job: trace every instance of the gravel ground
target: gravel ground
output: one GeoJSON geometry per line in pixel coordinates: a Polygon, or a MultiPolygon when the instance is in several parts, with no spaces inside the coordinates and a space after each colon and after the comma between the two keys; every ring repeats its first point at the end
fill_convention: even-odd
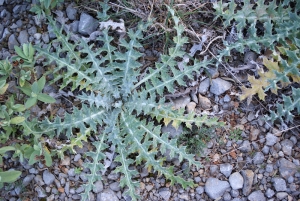
{"type": "MultiPolygon", "coordinates": [[[[300,147],[299,134],[291,131],[281,132],[277,128],[262,120],[262,116],[256,114],[257,106],[253,105],[248,106],[240,105],[236,96],[232,92],[237,91],[237,87],[232,82],[222,79],[222,73],[212,68],[211,73],[213,80],[205,79],[201,81],[196,93],[192,95],[179,98],[173,101],[180,107],[187,107],[189,111],[201,108],[207,109],[222,117],[223,121],[228,122],[227,129],[240,128],[242,132],[239,139],[230,138],[231,132],[217,131],[218,138],[208,142],[207,147],[204,151],[205,157],[196,157],[204,166],[198,169],[192,166],[189,170],[186,163],[179,163],[177,158],[168,158],[167,163],[174,164],[177,173],[194,180],[196,187],[184,189],[177,185],[173,186],[162,177],[157,176],[142,166],[138,167],[140,173],[139,177],[141,200],[172,200],[176,201],[191,200],[203,201],[208,200],[240,201],[247,200],[253,201],[276,200],[300,200],[300,160],[300,147]]],[[[13,168],[22,170],[21,179],[14,183],[5,186],[1,191],[1,200],[7,200],[11,201],[18,200],[80,200],[80,193],[85,190],[80,185],[87,181],[86,174],[88,170],[80,168],[85,161],[84,155],[89,145],[85,144],[84,148],[76,150],[77,155],[66,155],[63,161],[57,159],[53,161],[53,166],[49,168],[40,163],[30,166],[26,162],[22,164],[12,159],[10,154],[4,158],[6,169],[13,168]]],[[[29,42],[47,47],[55,36],[51,31],[51,27],[45,25],[28,11],[31,5],[25,1],[11,0],[0,0],[0,59],[10,58],[14,52],[13,47],[29,42]]],[[[88,26],[98,21],[88,14],[80,12],[71,5],[65,5],[63,10],[56,11],[57,16],[63,16],[66,21],[66,27],[75,37],[86,37],[91,34],[97,32],[97,27],[88,26]]],[[[92,200],[110,201],[131,200],[123,194],[124,189],[120,188],[119,183],[120,175],[112,172],[115,166],[114,162],[103,177],[103,181],[96,182],[94,190],[91,194],[92,200]]],[[[175,136],[181,135],[181,131],[176,131],[169,125],[163,129],[175,136]]],[[[150,56],[158,54],[147,50],[150,56]]]]}

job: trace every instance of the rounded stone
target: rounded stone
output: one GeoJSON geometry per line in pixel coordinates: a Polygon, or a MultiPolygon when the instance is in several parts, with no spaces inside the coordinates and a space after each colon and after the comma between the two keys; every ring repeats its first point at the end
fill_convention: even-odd
{"type": "Polygon", "coordinates": [[[234,172],[236,173],[231,174],[229,178],[229,182],[233,190],[234,189],[241,189],[243,186],[244,180],[242,176],[239,172],[234,172]]]}
{"type": "Polygon", "coordinates": [[[218,179],[214,178],[208,178],[208,179],[205,184],[205,191],[207,194],[211,199],[215,199],[219,198],[223,195],[226,190],[226,189],[230,187],[229,183],[226,181],[222,181],[218,179]]]}

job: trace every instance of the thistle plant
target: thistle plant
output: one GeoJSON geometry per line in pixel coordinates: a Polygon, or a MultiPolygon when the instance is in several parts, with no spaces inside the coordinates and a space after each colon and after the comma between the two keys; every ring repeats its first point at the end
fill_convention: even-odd
{"type": "Polygon", "coordinates": [[[86,140],[86,135],[92,132],[96,140],[93,144],[94,149],[86,154],[88,161],[82,165],[90,170],[87,183],[83,185],[85,192],[81,194],[83,200],[89,200],[89,193],[93,188],[94,182],[102,179],[101,173],[107,168],[104,164],[105,156],[105,150],[110,146],[115,148],[116,156],[113,160],[119,165],[113,172],[121,173],[120,186],[126,188],[125,194],[130,196],[134,200],[139,199],[135,191],[139,184],[133,178],[139,173],[135,170],[128,167],[144,163],[147,168],[165,176],[172,184],[179,183],[184,187],[193,186],[193,182],[185,179],[174,173],[174,167],[164,165],[165,158],[161,156],[169,149],[171,158],[178,154],[180,161],[187,160],[190,165],[200,166],[199,161],[195,161],[194,156],[186,153],[185,147],[178,147],[175,139],[169,139],[168,133],[161,133],[160,123],[167,125],[171,122],[174,127],[184,124],[187,128],[191,129],[192,125],[199,127],[204,124],[208,126],[220,125],[217,118],[209,118],[204,115],[198,115],[194,113],[184,114],[184,110],[175,110],[167,104],[163,97],[164,93],[175,93],[175,86],[186,86],[186,78],[193,78],[193,73],[199,72],[201,68],[206,68],[213,61],[205,60],[201,61],[195,60],[189,65],[185,64],[183,72],[177,68],[177,60],[183,57],[182,45],[188,42],[187,37],[182,37],[184,29],[179,20],[175,15],[173,10],[169,9],[174,21],[174,27],[177,33],[174,39],[175,47],[169,49],[169,54],[161,56],[161,61],[156,63],[140,80],[140,69],[142,65],[138,60],[144,55],[137,50],[142,47],[143,30],[146,30],[149,23],[142,22],[134,29],[128,30],[126,36],[119,39],[119,48],[113,45],[112,31],[106,29],[102,30],[102,35],[96,39],[103,44],[99,47],[94,44],[87,44],[83,39],[73,43],[69,42],[69,35],[64,35],[61,29],[55,26],[55,22],[49,19],[57,38],[55,42],[60,43],[55,52],[50,52],[50,44],[48,49],[37,47],[38,57],[45,57],[44,65],[47,65],[55,61],[56,65],[54,72],[56,76],[55,81],[62,79],[64,84],[60,87],[69,86],[73,89],[80,89],[80,95],[76,97],[81,100],[81,107],[74,107],[71,114],[67,113],[63,119],[58,117],[53,120],[46,119],[40,123],[40,131],[28,126],[26,121],[23,125],[28,132],[47,134],[50,138],[63,134],[74,144],[68,147],[72,152],[75,144],[81,145],[79,139],[86,140]],[[60,53],[65,54],[63,58],[60,53]]]}

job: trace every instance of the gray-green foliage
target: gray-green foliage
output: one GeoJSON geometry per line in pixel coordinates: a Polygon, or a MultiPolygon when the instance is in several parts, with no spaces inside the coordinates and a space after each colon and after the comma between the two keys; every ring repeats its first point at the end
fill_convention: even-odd
{"type": "Polygon", "coordinates": [[[56,51],[52,52],[48,49],[36,47],[38,53],[46,59],[45,66],[55,61],[56,65],[54,74],[59,74],[56,79],[63,79],[64,83],[63,87],[71,84],[73,89],[79,88],[87,90],[78,97],[83,105],[79,108],[74,107],[72,114],[66,114],[64,118],[56,118],[52,121],[47,119],[42,122],[42,132],[52,136],[64,134],[72,140],[77,137],[74,132],[75,128],[79,129],[81,136],[92,131],[95,138],[94,149],[86,154],[89,162],[84,163],[84,167],[89,169],[91,173],[87,175],[88,183],[83,185],[85,192],[81,194],[83,200],[88,200],[90,192],[93,188],[94,182],[102,179],[101,172],[105,170],[104,161],[106,157],[104,153],[108,147],[114,147],[117,154],[115,160],[119,165],[114,171],[122,174],[120,181],[121,187],[126,187],[126,194],[131,196],[133,200],[137,199],[135,189],[140,185],[133,179],[138,173],[135,169],[131,169],[130,166],[141,164],[145,164],[147,168],[151,169],[165,176],[172,184],[175,182],[179,183],[184,187],[193,186],[193,181],[187,181],[174,173],[172,166],[168,167],[163,165],[164,158],[158,156],[170,150],[170,157],[178,155],[180,161],[184,160],[199,167],[200,163],[194,160],[193,155],[187,154],[184,147],[178,147],[175,139],[170,140],[167,133],[161,133],[161,129],[158,123],[162,121],[167,124],[171,121],[175,127],[183,122],[189,129],[193,125],[200,126],[204,124],[210,126],[219,124],[216,118],[209,118],[205,116],[196,116],[193,112],[186,116],[183,110],[174,110],[164,102],[163,92],[174,92],[175,85],[186,86],[184,79],[192,78],[192,74],[209,65],[211,61],[206,60],[200,61],[195,60],[192,65],[186,66],[182,72],[177,69],[177,59],[182,58],[185,53],[182,49],[183,44],[187,42],[187,38],[182,36],[184,28],[180,23],[173,10],[170,10],[174,20],[174,24],[177,34],[174,38],[175,47],[169,49],[169,55],[161,55],[161,60],[139,80],[141,63],[137,60],[144,55],[137,50],[143,45],[139,42],[143,37],[143,30],[147,29],[148,23],[140,23],[137,28],[128,30],[126,37],[119,39],[117,48],[112,42],[113,38],[109,30],[103,30],[102,35],[96,39],[104,44],[98,48],[94,44],[88,45],[83,39],[71,44],[68,36],[62,34],[62,30],[58,29],[53,21],[49,20],[53,27],[60,45],[56,51]],[[59,54],[64,53],[64,58],[59,54]]]}
{"type": "Polygon", "coordinates": [[[298,85],[293,83],[300,83],[300,72],[299,68],[300,64],[299,54],[300,40],[300,19],[299,15],[300,7],[300,1],[285,0],[279,3],[274,0],[267,3],[263,0],[259,0],[254,4],[250,3],[250,0],[245,0],[241,8],[233,1],[226,3],[218,2],[213,4],[217,14],[215,19],[220,18],[224,19],[224,27],[235,26],[237,31],[236,35],[235,42],[230,42],[224,41],[225,48],[220,51],[219,58],[220,62],[224,56],[230,56],[231,50],[235,50],[244,53],[245,49],[248,48],[260,54],[262,50],[266,50],[268,48],[274,52],[274,60],[279,62],[279,67],[276,69],[267,67],[274,72],[276,76],[268,80],[269,86],[264,89],[265,91],[272,90],[276,90],[289,85],[292,97],[282,96],[283,102],[277,102],[276,107],[276,111],[271,111],[271,115],[267,118],[273,121],[277,119],[288,122],[293,120],[294,114],[300,114],[299,106],[300,104],[298,85]],[[278,48],[280,52],[277,54],[278,48]]]}

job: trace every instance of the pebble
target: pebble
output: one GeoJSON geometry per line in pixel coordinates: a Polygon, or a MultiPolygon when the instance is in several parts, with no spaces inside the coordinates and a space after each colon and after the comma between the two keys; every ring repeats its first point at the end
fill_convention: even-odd
{"type": "Polygon", "coordinates": [[[47,196],[47,195],[44,190],[45,189],[43,189],[39,186],[38,185],[35,189],[35,190],[38,194],[39,195],[37,196],[41,198],[42,196],[42,198],[47,196]]]}
{"type": "Polygon", "coordinates": [[[278,137],[277,138],[274,134],[268,133],[267,132],[266,139],[266,145],[270,146],[274,146],[272,145],[276,144],[278,137]]]}
{"type": "Polygon", "coordinates": [[[215,199],[219,198],[223,195],[226,190],[226,189],[230,187],[229,183],[226,181],[222,181],[218,179],[210,177],[206,182],[205,185],[205,191],[207,194],[211,199],[215,199]]]}
{"type": "Polygon", "coordinates": [[[260,130],[259,129],[255,129],[251,131],[250,134],[250,141],[254,141],[257,140],[258,135],[260,134],[260,130]]]}
{"type": "Polygon", "coordinates": [[[231,88],[232,84],[231,83],[220,78],[215,78],[217,79],[212,79],[212,83],[210,88],[210,92],[216,95],[220,95],[224,93],[231,88]]]}
{"type": "Polygon", "coordinates": [[[211,101],[207,98],[203,96],[202,97],[200,93],[199,96],[198,94],[199,102],[201,109],[206,110],[206,109],[210,109],[211,107],[211,101]]]}
{"type": "Polygon", "coordinates": [[[161,188],[163,189],[159,189],[159,194],[164,200],[168,201],[170,199],[171,195],[171,191],[167,188],[161,188]]]}
{"type": "Polygon", "coordinates": [[[99,22],[91,16],[85,13],[81,13],[78,29],[78,32],[81,34],[86,36],[91,34],[92,32],[96,31],[97,27],[99,26],[99,22]]]}
{"type": "Polygon", "coordinates": [[[46,169],[43,173],[43,180],[47,186],[48,185],[49,185],[53,183],[55,179],[55,176],[47,170],[46,169]]]}
{"type": "Polygon", "coordinates": [[[19,33],[18,40],[18,41],[21,45],[25,43],[28,43],[28,40],[29,36],[27,30],[23,30],[19,33]]]}
{"type": "Polygon", "coordinates": [[[23,179],[22,184],[22,186],[25,187],[34,179],[35,175],[28,175],[23,179]]]}
{"type": "Polygon", "coordinates": [[[227,103],[231,101],[231,100],[230,96],[226,94],[224,97],[224,102],[228,102],[227,103]]]}
{"type": "Polygon", "coordinates": [[[184,108],[188,105],[187,104],[191,102],[191,100],[189,96],[183,96],[185,97],[180,97],[173,100],[172,100],[174,107],[174,109],[177,109],[175,110],[179,109],[184,108]]]}
{"type": "Polygon", "coordinates": [[[121,187],[120,189],[120,185],[119,182],[114,182],[109,185],[110,189],[116,192],[120,191],[121,187]]]}
{"type": "Polygon", "coordinates": [[[234,172],[236,173],[231,174],[229,178],[229,182],[233,190],[234,189],[242,189],[244,181],[243,177],[242,176],[239,172],[234,172]]]}
{"type": "Polygon", "coordinates": [[[80,158],[81,160],[81,155],[80,154],[76,154],[74,157],[74,162],[78,162],[79,160],[80,158]]]}
{"type": "Polygon", "coordinates": [[[77,10],[76,9],[71,6],[73,5],[69,5],[66,9],[66,13],[68,18],[71,20],[76,20],[77,10]]]}
{"type": "Polygon", "coordinates": [[[253,192],[248,196],[248,200],[251,201],[266,201],[266,199],[263,193],[259,190],[253,192]]]}
{"type": "Polygon", "coordinates": [[[200,186],[199,185],[196,189],[196,191],[200,196],[204,191],[204,187],[200,186]]]}
{"type": "Polygon", "coordinates": [[[11,34],[8,40],[8,46],[10,50],[14,50],[14,46],[20,46],[20,45],[16,38],[14,34],[11,34]]]}
{"type": "Polygon", "coordinates": [[[37,185],[42,186],[46,183],[43,182],[43,180],[41,176],[42,175],[36,175],[34,179],[34,181],[35,181],[37,185]]]}
{"type": "Polygon", "coordinates": [[[251,170],[242,170],[241,173],[244,179],[244,183],[243,188],[242,190],[244,195],[247,196],[250,194],[254,178],[254,172],[251,170]]]}
{"type": "Polygon", "coordinates": [[[251,146],[249,141],[247,140],[245,140],[245,142],[244,140],[242,144],[239,148],[239,150],[242,152],[247,153],[251,151],[251,146]]]}
{"type": "Polygon", "coordinates": [[[45,44],[48,44],[50,41],[49,34],[47,33],[43,33],[42,35],[42,39],[45,44]]]}
{"type": "Polygon", "coordinates": [[[75,175],[75,170],[76,169],[72,168],[68,170],[68,174],[70,177],[74,177],[76,174],[75,175]]]}
{"type": "Polygon", "coordinates": [[[258,165],[256,164],[260,164],[264,162],[264,154],[261,152],[256,152],[253,158],[253,164],[258,165]]]}
{"type": "Polygon", "coordinates": [[[286,189],[287,189],[285,180],[281,178],[273,178],[273,185],[276,191],[286,191],[286,189]]]}
{"type": "Polygon", "coordinates": [[[207,78],[203,80],[200,84],[198,90],[199,93],[203,95],[206,94],[210,85],[210,79],[207,78]]]}
{"type": "MultiPolygon", "coordinates": [[[[60,165],[65,166],[69,166],[70,165],[70,161],[71,161],[70,157],[66,156],[65,155],[63,160],[61,160],[60,165]]],[[[70,168],[69,172],[71,170],[70,168]]]]}
{"type": "Polygon", "coordinates": [[[275,192],[271,189],[269,187],[266,191],[265,195],[268,197],[266,198],[270,198],[274,196],[275,194],[275,192]]]}
{"type": "Polygon", "coordinates": [[[196,103],[195,102],[192,102],[188,103],[186,107],[187,107],[187,112],[190,113],[194,112],[196,107],[196,103]]]}
{"type": "Polygon", "coordinates": [[[279,159],[278,164],[279,164],[279,168],[280,176],[286,179],[287,179],[291,176],[295,175],[295,174],[297,170],[297,166],[293,163],[289,161],[284,158],[280,158],[282,159],[279,159]]]}
{"type": "Polygon", "coordinates": [[[118,173],[113,173],[113,172],[109,174],[107,178],[110,180],[118,180],[120,176],[120,174],[118,173]]]}
{"type": "Polygon", "coordinates": [[[265,145],[262,149],[262,152],[266,155],[269,153],[270,149],[270,147],[265,145]]]}
{"type": "Polygon", "coordinates": [[[282,143],[280,143],[282,147],[282,152],[286,155],[290,156],[292,154],[293,142],[291,140],[287,139],[284,140],[280,142],[282,143]]]}

